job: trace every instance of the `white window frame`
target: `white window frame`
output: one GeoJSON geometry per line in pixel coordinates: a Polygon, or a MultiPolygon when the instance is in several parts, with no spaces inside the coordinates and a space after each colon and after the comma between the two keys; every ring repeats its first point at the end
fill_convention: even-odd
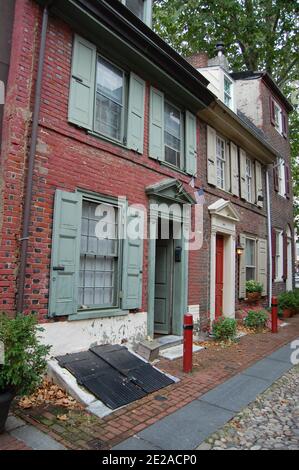
{"type": "MultiPolygon", "coordinates": [[[[97,54],[96,63],[96,72],[95,91],[94,102],[93,131],[97,134],[102,136],[107,139],[121,144],[126,145],[127,140],[126,131],[126,121],[127,117],[126,115],[128,110],[127,107],[127,94],[128,82],[126,74],[123,69],[119,67],[114,63],[105,57],[100,54],[97,54]],[[123,100],[121,106],[122,111],[121,116],[121,120],[120,139],[113,138],[107,134],[96,129],[97,95],[98,93],[97,89],[98,69],[98,61],[100,58],[112,66],[116,68],[122,73],[123,79],[123,100]]],[[[113,101],[113,99],[110,100],[113,101]]]]}
{"type": "Polygon", "coordinates": [[[246,181],[246,200],[251,203],[252,203],[253,197],[253,183],[254,179],[253,170],[253,162],[250,157],[246,156],[246,171],[245,175],[246,181]],[[247,170],[250,169],[250,171],[247,170]]]}
{"type": "Polygon", "coordinates": [[[278,184],[278,192],[282,197],[286,198],[286,182],[285,167],[285,163],[283,159],[281,158],[279,158],[277,164],[278,184]]]}
{"type": "MultiPolygon", "coordinates": [[[[146,23],[150,23],[152,22],[148,19],[152,16],[151,15],[149,15],[149,11],[147,10],[152,8],[152,2],[149,0],[143,0],[143,17],[144,18],[140,19],[146,23]]],[[[121,0],[121,3],[127,6],[127,0],[121,0]]],[[[147,25],[151,27],[151,24],[149,24],[147,25]]],[[[132,13],[134,14],[133,11],[132,13]]]]}
{"type": "Polygon", "coordinates": [[[216,182],[217,182],[216,186],[221,189],[223,190],[227,190],[227,156],[226,141],[222,137],[217,134],[216,135],[216,182]],[[221,145],[223,145],[223,153],[220,155],[218,152],[218,142],[221,142],[221,145]],[[219,168],[220,168],[222,173],[221,178],[220,184],[219,185],[218,172],[219,168]]]}
{"type": "Polygon", "coordinates": [[[234,104],[233,101],[233,88],[234,84],[232,80],[225,74],[224,73],[223,84],[223,101],[224,103],[228,108],[233,109],[234,104]],[[226,80],[229,84],[230,86],[230,93],[227,93],[225,90],[225,84],[226,80]],[[228,104],[225,102],[226,98],[229,100],[229,104],[228,104]]]}
{"type": "Polygon", "coordinates": [[[275,282],[282,282],[283,280],[283,262],[284,264],[283,255],[283,231],[277,230],[276,233],[276,251],[275,255],[276,259],[275,268],[276,269],[275,276],[275,282]]]}
{"type": "Polygon", "coordinates": [[[254,269],[255,273],[254,279],[252,280],[257,280],[257,239],[252,237],[247,237],[246,235],[245,244],[246,242],[245,249],[245,258],[246,282],[247,280],[247,268],[249,268],[254,269]],[[254,260],[255,264],[253,265],[247,265],[247,255],[246,251],[247,245],[247,240],[254,242],[254,260]]]}
{"type": "Polygon", "coordinates": [[[273,117],[275,124],[275,128],[282,136],[283,132],[283,128],[282,115],[282,110],[281,108],[275,100],[273,100],[274,111],[274,115],[273,117]]]}
{"type": "MultiPolygon", "coordinates": [[[[165,123],[165,104],[167,104],[176,109],[180,114],[180,124],[181,122],[180,129],[180,166],[171,163],[167,161],[165,157],[166,153],[166,147],[173,148],[167,145],[166,146],[165,138],[165,134],[164,137],[164,163],[173,167],[180,170],[184,171],[186,166],[185,155],[184,146],[185,124],[184,112],[177,106],[172,103],[172,102],[165,98],[164,101],[164,114],[163,118],[165,123]]],[[[166,126],[164,124],[164,135],[166,131],[166,126]]],[[[176,149],[172,149],[176,151],[178,150],[176,149]]]]}

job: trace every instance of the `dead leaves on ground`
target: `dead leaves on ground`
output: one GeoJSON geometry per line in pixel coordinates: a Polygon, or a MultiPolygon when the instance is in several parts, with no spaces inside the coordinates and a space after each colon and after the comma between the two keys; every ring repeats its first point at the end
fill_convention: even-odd
{"type": "MultiPolygon", "coordinates": [[[[58,386],[48,379],[44,379],[42,386],[33,394],[27,397],[23,397],[19,402],[19,406],[23,409],[28,409],[46,404],[47,405],[61,406],[69,410],[80,409],[84,408],[73,398],[69,395],[58,386]]],[[[61,415],[61,421],[66,420],[67,415],[61,415]]]]}

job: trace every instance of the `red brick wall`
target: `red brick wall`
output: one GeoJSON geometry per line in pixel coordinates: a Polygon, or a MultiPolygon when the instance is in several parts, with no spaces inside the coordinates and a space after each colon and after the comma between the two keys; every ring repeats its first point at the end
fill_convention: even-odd
{"type": "MultiPolygon", "coordinates": [[[[286,112],[284,105],[274,96],[272,92],[262,80],[260,80],[260,92],[262,100],[263,117],[263,121],[262,129],[269,138],[272,145],[278,150],[280,154],[285,160],[286,164],[290,166],[290,145],[289,140],[280,135],[271,123],[270,114],[269,97],[270,99],[271,94],[285,112],[286,112]]],[[[274,190],[273,177],[273,172],[270,170],[270,190],[271,198],[272,220],[272,224],[274,228],[280,229],[286,231],[288,224],[291,228],[293,234],[294,233],[293,214],[293,197],[292,184],[290,184],[290,198],[288,199],[281,196],[274,190]]],[[[276,295],[285,290],[286,286],[285,282],[275,283],[273,285],[273,294],[276,295]]],[[[295,257],[295,246],[293,252],[295,257]]]]}
{"type": "MultiPolygon", "coordinates": [[[[99,139],[68,123],[67,119],[73,33],[67,25],[58,19],[50,17],[48,32],[44,70],[37,150],[35,163],[30,236],[26,275],[25,298],[26,311],[38,311],[41,321],[46,321],[48,304],[49,272],[50,267],[54,195],[57,188],[72,191],[78,188],[112,196],[125,195],[131,203],[149,204],[144,188],[165,178],[176,178],[185,184],[190,183],[190,178],[148,158],[148,117],[149,83],[147,87],[145,121],[145,150],[142,156],[124,148],[99,139]]],[[[37,47],[42,13],[32,0],[17,0],[14,36],[14,61],[10,72],[9,91],[9,98],[5,107],[6,123],[4,130],[5,150],[2,154],[2,173],[1,177],[5,199],[1,217],[0,309],[13,313],[15,303],[17,270],[19,258],[19,242],[21,231],[21,216],[24,191],[24,171],[30,137],[30,115],[32,108],[33,85],[38,57],[37,47]]],[[[143,292],[143,309],[147,311],[147,274],[148,250],[145,242],[143,292]]],[[[189,286],[189,304],[198,304],[198,285],[200,280],[194,276],[189,286]]],[[[190,273],[196,271],[198,264],[198,252],[190,259],[190,273]]]]}
{"type": "Polygon", "coordinates": [[[200,53],[193,54],[192,56],[186,58],[187,61],[197,69],[200,68],[209,66],[208,65],[208,54],[204,52],[200,52],[200,53]]]}

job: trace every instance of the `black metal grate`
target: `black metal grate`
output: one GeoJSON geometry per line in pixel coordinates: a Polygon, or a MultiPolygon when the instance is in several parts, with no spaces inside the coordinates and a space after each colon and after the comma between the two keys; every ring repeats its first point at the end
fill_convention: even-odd
{"type": "Polygon", "coordinates": [[[106,345],[95,347],[86,352],[57,357],[59,364],[71,372],[76,378],[79,384],[84,386],[99,399],[109,407],[115,409],[128,404],[144,397],[148,394],[161,389],[173,383],[171,379],[131,353],[124,347],[116,345],[106,345]]]}

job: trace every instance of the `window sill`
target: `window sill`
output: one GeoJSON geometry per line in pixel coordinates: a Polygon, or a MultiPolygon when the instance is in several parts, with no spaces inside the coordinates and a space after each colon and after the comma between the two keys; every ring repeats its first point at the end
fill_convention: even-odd
{"type": "Polygon", "coordinates": [[[109,310],[88,310],[80,311],[76,314],[68,316],[68,321],[76,321],[94,319],[105,318],[123,316],[127,316],[129,313],[129,311],[117,309],[113,309],[109,310]]]}
{"type": "Polygon", "coordinates": [[[175,171],[184,175],[188,175],[186,171],[181,169],[182,168],[176,167],[176,166],[164,161],[165,160],[159,160],[159,163],[164,166],[168,167],[168,168],[173,170],[174,171],[175,171]]]}
{"type": "Polygon", "coordinates": [[[96,132],[94,131],[87,131],[87,134],[94,137],[104,141],[115,145],[123,149],[128,150],[130,149],[125,145],[118,141],[112,139],[96,132]]]}

